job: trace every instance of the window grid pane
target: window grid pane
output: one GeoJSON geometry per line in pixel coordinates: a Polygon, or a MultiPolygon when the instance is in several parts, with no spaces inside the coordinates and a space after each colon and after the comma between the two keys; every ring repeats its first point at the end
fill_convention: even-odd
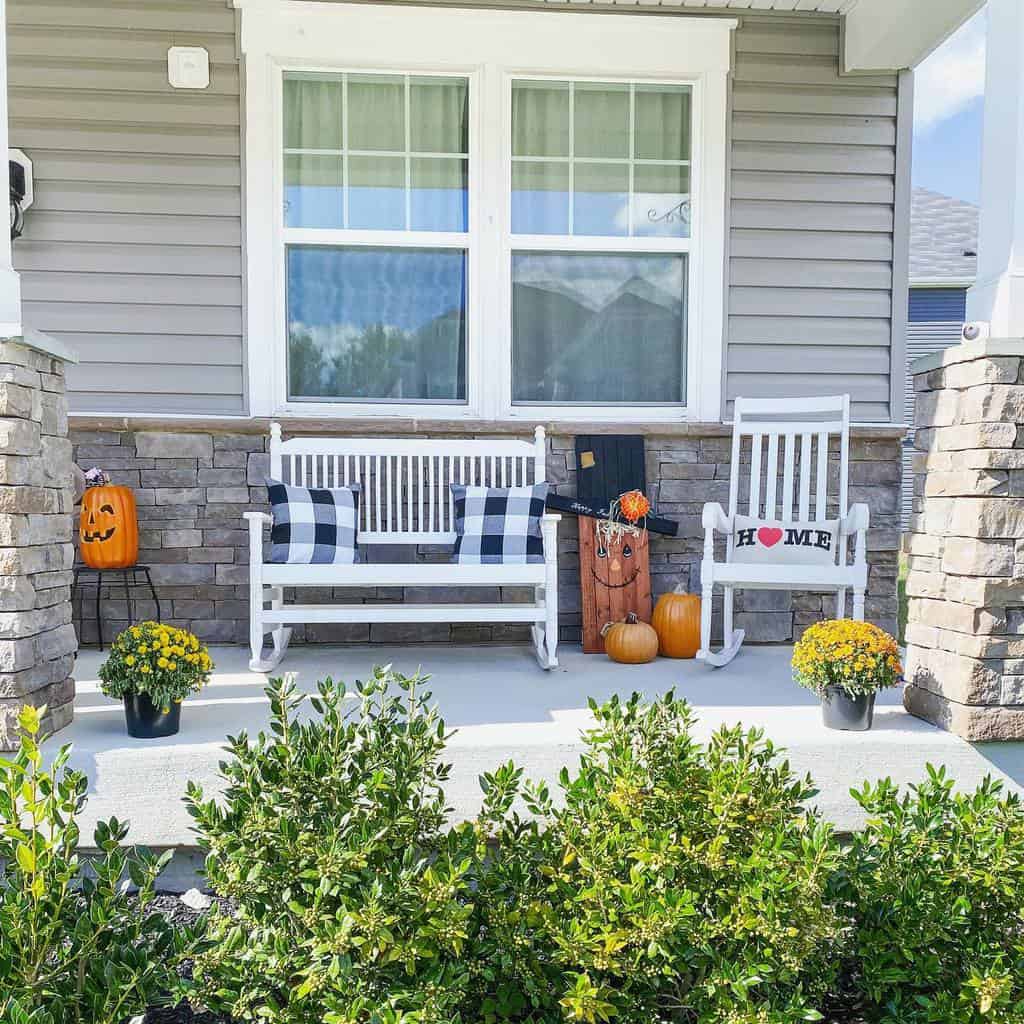
{"type": "Polygon", "coordinates": [[[467,251],[459,248],[289,245],[284,249],[288,288],[287,333],[287,391],[289,401],[461,403],[466,401],[467,315],[467,251]]]}
{"type": "Polygon", "coordinates": [[[580,236],[690,237],[689,196],[690,140],[690,87],[626,83],[557,82],[513,80],[513,154],[512,233],[580,236]],[[536,189],[542,179],[516,172],[526,164],[567,165],[569,191],[561,197],[536,194],[556,187],[549,172],[547,189],[536,189]],[[616,188],[600,200],[593,188],[581,187],[582,199],[577,195],[578,182],[593,182],[597,167],[602,165],[607,173],[613,165],[620,165],[628,179],[626,195],[616,188]],[[686,185],[686,191],[656,192],[638,186],[637,177],[649,185],[659,176],[655,173],[637,175],[638,169],[662,168],[664,180],[671,179],[673,170],[686,185]],[[602,137],[601,125],[607,116],[618,125],[625,110],[629,119],[625,139],[620,128],[602,137]],[[538,223],[539,211],[563,209],[568,212],[568,231],[556,214],[550,222],[538,223]],[[563,118],[568,121],[565,145],[556,144],[563,118]],[[534,189],[516,188],[516,182],[532,182],[534,189]],[[597,206],[604,206],[603,215],[594,216],[597,206]],[[567,95],[567,110],[563,110],[562,95],[567,95]],[[589,134],[596,123],[597,134],[589,134]]]}
{"type": "Polygon", "coordinates": [[[540,251],[512,252],[512,330],[513,405],[682,405],[685,394],[686,314],[686,278],[689,260],[685,253],[592,253],[540,251]]]}
{"type": "MultiPolygon", "coordinates": [[[[284,83],[285,227],[302,228],[468,232],[468,78],[439,76],[289,73],[284,83]],[[443,175],[452,185],[453,196],[413,196],[415,167],[434,159],[451,169],[453,161],[461,162],[464,172],[428,175],[438,182],[443,175]],[[304,158],[315,157],[339,160],[341,180],[327,193],[323,189],[328,173],[304,158]],[[366,177],[374,164],[386,173],[378,183],[366,177]],[[426,219],[416,213],[424,204],[433,205],[433,214],[426,219]],[[395,169],[401,165],[401,180],[396,180],[395,169]],[[414,141],[425,149],[412,148],[414,141]]],[[[434,194],[447,186],[435,185],[434,194]]]]}

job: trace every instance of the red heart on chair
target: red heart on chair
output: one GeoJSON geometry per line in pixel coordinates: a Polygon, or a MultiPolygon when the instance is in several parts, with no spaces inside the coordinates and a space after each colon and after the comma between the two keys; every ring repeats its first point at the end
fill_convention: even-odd
{"type": "Polygon", "coordinates": [[[757,536],[760,543],[769,549],[774,546],[783,538],[783,532],[781,528],[763,527],[758,529],[757,536]]]}

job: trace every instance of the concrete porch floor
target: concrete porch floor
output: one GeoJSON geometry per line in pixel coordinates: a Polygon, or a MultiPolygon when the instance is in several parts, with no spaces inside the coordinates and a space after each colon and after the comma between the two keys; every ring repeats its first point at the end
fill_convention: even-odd
{"type": "MultiPolygon", "coordinates": [[[[851,786],[886,775],[903,785],[922,779],[926,762],[947,765],[962,787],[972,787],[987,774],[998,775],[1019,792],[1024,781],[1024,744],[971,745],[904,713],[896,690],[883,695],[871,733],[832,732],[823,728],[816,699],[791,681],[789,647],[746,647],[731,665],[715,671],[697,662],[660,659],[647,666],[621,666],[567,644],[559,650],[560,668],[542,673],[527,647],[438,647],[295,647],[280,669],[297,673],[300,686],[310,690],[317,679],[328,675],[350,682],[366,676],[374,664],[389,664],[411,674],[419,665],[432,676],[430,687],[449,727],[457,730],[449,747],[453,771],[446,793],[457,817],[471,817],[479,806],[478,774],[512,758],[532,776],[555,783],[561,766],[577,762],[580,730],[588,726],[587,696],[600,700],[638,690],[653,697],[672,688],[695,706],[702,736],[724,723],[763,727],[799,772],[811,772],[820,790],[816,804],[841,831],[857,828],[863,819],[849,792],[851,786]]],[[[246,730],[253,735],[266,725],[268,706],[262,690],[266,678],[247,671],[248,653],[237,646],[211,649],[217,670],[209,687],[184,705],[181,734],[165,740],[132,740],[125,732],[122,708],[99,693],[97,671],[105,655],[83,650],[76,666],[78,692],[74,725],[46,743],[51,753],[60,743],[73,743],[72,763],[90,779],[90,800],[82,824],[83,845],[90,845],[95,820],[116,816],[131,823],[130,841],[155,847],[191,847],[194,842],[182,797],[187,780],[199,781],[209,795],[218,792],[217,768],[226,734],[246,730]]]]}

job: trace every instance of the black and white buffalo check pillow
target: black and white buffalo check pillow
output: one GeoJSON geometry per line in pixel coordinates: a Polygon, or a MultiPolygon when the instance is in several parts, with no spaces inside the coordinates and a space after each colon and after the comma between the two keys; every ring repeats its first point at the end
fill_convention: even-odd
{"type": "Polygon", "coordinates": [[[456,539],[452,561],[463,564],[519,564],[544,562],[544,556],[541,520],[544,513],[548,484],[543,483],[532,486],[494,488],[453,484],[451,488],[454,500],[456,539]]]}
{"type": "Polygon", "coordinates": [[[268,479],[267,484],[273,519],[271,531],[271,562],[290,564],[353,564],[359,561],[357,534],[359,491],[358,485],[335,489],[306,488],[268,479]]]}

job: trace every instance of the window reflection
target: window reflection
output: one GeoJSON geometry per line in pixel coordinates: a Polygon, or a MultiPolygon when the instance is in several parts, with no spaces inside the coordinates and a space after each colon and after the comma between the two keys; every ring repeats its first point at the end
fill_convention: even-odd
{"type": "Polygon", "coordinates": [[[513,335],[514,401],[522,403],[681,403],[684,395],[685,255],[545,253],[534,252],[513,254],[513,335]]]}
{"type": "Polygon", "coordinates": [[[288,296],[288,378],[290,399],[421,401],[465,401],[466,303],[466,254],[462,250],[293,246],[287,252],[288,296]]]}

